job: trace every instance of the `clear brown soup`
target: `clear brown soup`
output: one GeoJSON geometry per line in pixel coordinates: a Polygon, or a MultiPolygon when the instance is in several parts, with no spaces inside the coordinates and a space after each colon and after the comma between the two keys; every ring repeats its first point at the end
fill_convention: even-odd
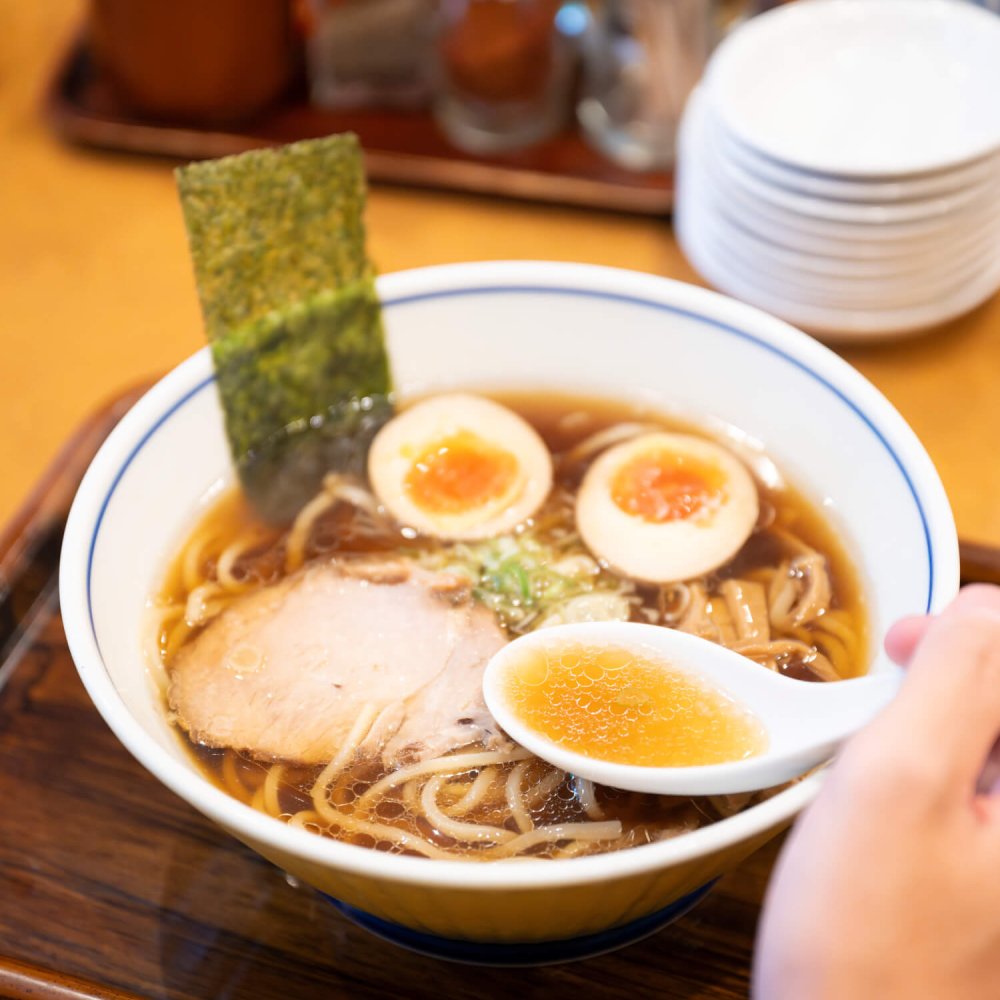
{"type": "MultiPolygon", "coordinates": [[[[195,745],[177,728],[204,774],[227,793],[284,821],[347,842],[398,853],[477,860],[508,856],[567,857],[635,846],[683,833],[723,818],[772,793],[690,799],[656,796],[592,786],[531,757],[491,765],[456,770],[441,781],[438,820],[425,814],[420,803],[429,775],[396,784],[375,799],[367,792],[386,775],[380,761],[357,758],[322,789],[316,783],[322,769],[255,759],[251,753],[195,745]],[[486,839],[462,840],[463,823],[504,832],[486,839]],[[608,823],[621,827],[612,837],[608,823]]],[[[681,587],[634,586],[632,618],[696,629],[682,614],[685,599],[689,612],[693,594],[704,594],[712,611],[696,625],[706,637],[732,645],[733,616],[725,613],[726,580],[761,585],[769,593],[788,576],[797,592],[809,597],[819,584],[825,607],[814,619],[798,623],[769,623],[771,645],[742,640],[742,652],[768,667],[805,681],[834,680],[866,672],[869,656],[868,620],[858,575],[831,523],[793,487],[769,488],[757,477],[761,514],[756,530],[734,559],[705,577],[681,587]],[[822,582],[809,577],[822,571],[822,582]]],[[[264,585],[285,576],[287,530],[271,528],[256,519],[236,489],[223,495],[204,515],[169,567],[155,602],[160,610],[159,651],[168,671],[175,652],[199,633],[178,615],[193,588],[215,580],[219,556],[236,538],[252,538],[231,568],[246,588],[264,585]]],[[[589,436],[623,422],[640,422],[711,438],[712,434],[640,405],[570,395],[490,394],[525,417],[539,432],[553,453],[557,475],[552,498],[536,520],[572,530],[572,498],[587,467],[587,460],[564,464],[562,459],[589,436]]],[[[365,553],[443,556],[445,543],[406,538],[394,530],[371,531],[347,504],[338,504],[314,521],[304,549],[305,561],[365,553]]],[[[505,622],[512,635],[522,626],[505,622]]],[[[476,748],[457,750],[456,759],[476,748]]],[[[794,604],[784,620],[801,609],[794,604]]]]}

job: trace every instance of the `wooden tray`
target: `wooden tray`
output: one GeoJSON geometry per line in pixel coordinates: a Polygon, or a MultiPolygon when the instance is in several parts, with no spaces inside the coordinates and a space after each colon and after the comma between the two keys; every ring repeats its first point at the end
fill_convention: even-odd
{"type": "MultiPolygon", "coordinates": [[[[400,997],[458,1000],[487,997],[598,996],[633,1000],[637,997],[734,999],[747,997],[752,947],[760,900],[779,845],[774,842],[721,880],[703,903],[665,930],[623,951],[574,964],[534,969],[478,969],[431,960],[397,948],[356,927],[311,889],[292,887],[281,872],[208,822],[146,772],[118,742],[93,708],[73,668],[54,601],[59,547],[69,504],[83,470],[108,431],[138,395],[134,391],[100,412],[74,436],[0,540],[0,997],[46,1000],[153,998],[300,998],[320,996],[363,998],[400,997]]],[[[983,545],[962,548],[966,578],[1000,580],[1000,553],[983,545]]]]}
{"type": "Polygon", "coordinates": [[[744,998],[747,994],[752,941],[760,899],[775,852],[773,846],[721,881],[704,902],[669,928],[625,950],[585,962],[544,968],[483,971],[413,955],[356,927],[311,889],[292,887],[281,872],[211,824],[153,778],[120,745],[91,704],[74,670],[53,599],[59,546],[69,504],[80,476],[100,442],[135,397],[133,392],[95,416],[66,447],[22,511],[0,537],[0,998],[206,998],[405,997],[455,1000],[497,996],[691,997],[744,998]]]}
{"type": "Polygon", "coordinates": [[[221,156],[255,148],[348,130],[358,133],[365,151],[367,175],[371,180],[500,195],[538,201],[569,204],[642,214],[663,215],[672,209],[673,179],[669,172],[635,173],[616,166],[588,146],[578,132],[569,129],[538,147],[491,158],[481,158],[459,152],[449,144],[427,111],[333,111],[316,108],[302,95],[239,129],[196,128],[142,120],[124,108],[97,74],[84,43],[76,41],[59,67],[46,94],[45,113],[54,130],[67,140],[91,146],[193,160],[221,156]]]}

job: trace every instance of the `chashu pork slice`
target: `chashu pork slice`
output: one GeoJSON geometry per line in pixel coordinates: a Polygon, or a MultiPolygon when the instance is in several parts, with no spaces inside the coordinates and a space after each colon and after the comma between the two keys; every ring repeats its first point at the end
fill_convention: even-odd
{"type": "Polygon", "coordinates": [[[328,563],[308,568],[278,583],[237,599],[177,654],[171,666],[168,702],[178,722],[198,744],[242,750],[260,758],[315,764],[333,759],[361,715],[377,715],[365,742],[368,750],[381,752],[387,765],[400,758],[424,758],[479,741],[498,742],[498,730],[483,701],[481,683],[486,661],[507,641],[493,614],[454,590],[451,580],[398,562],[328,563]]]}

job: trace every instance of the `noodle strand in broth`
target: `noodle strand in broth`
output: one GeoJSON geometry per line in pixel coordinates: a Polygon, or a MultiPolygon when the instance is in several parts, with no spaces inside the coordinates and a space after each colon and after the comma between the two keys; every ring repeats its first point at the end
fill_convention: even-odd
{"type": "MultiPolygon", "coordinates": [[[[680,629],[729,646],[766,668],[805,680],[833,681],[864,672],[868,650],[866,618],[855,574],[831,528],[793,489],[758,486],[761,501],[757,529],[730,563],[702,577],[653,587],[618,576],[587,552],[574,523],[575,492],[589,463],[609,446],[648,431],[678,426],[641,408],[588,399],[520,396],[503,399],[538,430],[553,454],[557,480],[548,499],[534,517],[515,534],[479,542],[447,543],[400,532],[362,481],[332,474],[285,532],[257,522],[236,493],[223,497],[186,541],[155,601],[158,651],[168,673],[178,652],[234,601],[317,560],[333,558],[349,568],[351,559],[387,555],[457,579],[460,590],[492,610],[510,637],[579,613],[622,616],[680,629]]],[[[294,761],[255,759],[247,751],[190,746],[208,775],[230,795],[300,829],[377,849],[434,858],[481,860],[521,857],[564,858],[634,846],[677,835],[733,813],[770,794],[686,799],[651,796],[603,788],[550,766],[509,741],[492,747],[472,745],[443,755],[387,767],[379,753],[400,720],[370,702],[363,705],[336,754],[321,766],[304,766],[294,761]]]]}

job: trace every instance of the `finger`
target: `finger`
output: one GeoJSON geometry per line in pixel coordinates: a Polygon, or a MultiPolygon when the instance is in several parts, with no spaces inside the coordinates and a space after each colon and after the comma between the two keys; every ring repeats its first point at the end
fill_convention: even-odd
{"type": "Polygon", "coordinates": [[[1000,792],[1000,741],[996,741],[988,755],[978,780],[977,790],[984,795],[995,796],[1000,792]]]}
{"type": "Polygon", "coordinates": [[[942,784],[952,785],[960,795],[973,789],[1000,729],[1000,588],[982,586],[964,589],[952,604],[929,623],[913,657],[900,694],[876,723],[883,739],[906,754],[916,755],[927,764],[926,771],[942,784]]]}
{"type": "MultiPolygon", "coordinates": [[[[909,663],[917,647],[925,634],[932,619],[928,614],[903,618],[890,627],[884,642],[886,652],[895,663],[904,666],[909,663]]],[[[963,589],[956,600],[960,600],[963,606],[982,606],[989,607],[995,600],[994,594],[997,588],[979,585],[972,585],[963,589]]]]}
{"type": "Polygon", "coordinates": [[[891,627],[886,635],[884,643],[887,654],[896,663],[903,666],[909,663],[919,643],[925,634],[932,620],[931,616],[925,616],[906,617],[897,622],[891,627]]]}
{"type": "MultiPolygon", "coordinates": [[[[933,619],[931,615],[906,616],[892,625],[886,635],[884,643],[886,651],[892,660],[902,666],[908,665],[933,619]]],[[[991,607],[995,605],[998,588],[980,585],[972,585],[963,589],[955,600],[956,605],[964,607],[991,607]]]]}

